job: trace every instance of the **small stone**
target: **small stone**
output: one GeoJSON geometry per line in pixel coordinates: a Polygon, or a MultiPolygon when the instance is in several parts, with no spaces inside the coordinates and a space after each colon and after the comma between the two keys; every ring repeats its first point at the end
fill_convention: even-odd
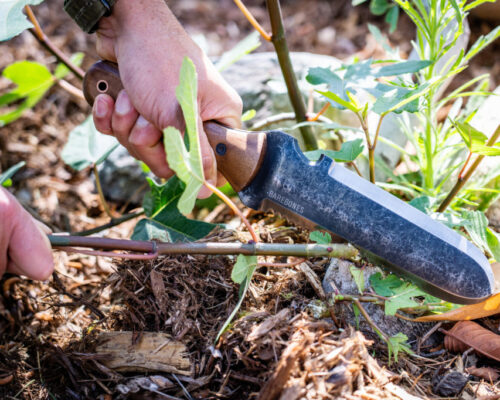
{"type": "Polygon", "coordinates": [[[329,26],[327,26],[319,31],[318,34],[317,38],[319,43],[326,46],[329,45],[333,45],[334,42],[336,37],[336,31],[333,27],[329,26]]]}
{"type": "Polygon", "coordinates": [[[468,377],[462,373],[455,370],[448,370],[440,368],[436,372],[432,379],[432,390],[434,393],[443,397],[456,397],[460,393],[461,393],[468,381],[468,377]]]}

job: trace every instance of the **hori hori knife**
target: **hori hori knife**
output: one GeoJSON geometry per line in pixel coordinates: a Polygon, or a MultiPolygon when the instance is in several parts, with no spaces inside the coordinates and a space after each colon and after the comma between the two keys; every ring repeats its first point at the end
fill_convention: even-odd
{"type": "MultiPolygon", "coordinates": [[[[345,239],[360,248],[366,254],[386,266],[391,270],[410,279],[431,294],[448,301],[465,304],[474,303],[484,300],[493,293],[494,283],[491,267],[483,253],[465,238],[411,206],[328,158],[323,156],[316,162],[309,161],[300,150],[297,140],[281,131],[253,132],[231,129],[214,122],[205,122],[204,128],[216,156],[218,168],[238,193],[243,203],[252,209],[276,212],[293,222],[310,229],[325,229],[345,239]]],[[[90,105],[98,94],[105,93],[116,99],[122,87],[116,64],[98,61],[88,72],[84,81],[84,94],[90,105]]]]}

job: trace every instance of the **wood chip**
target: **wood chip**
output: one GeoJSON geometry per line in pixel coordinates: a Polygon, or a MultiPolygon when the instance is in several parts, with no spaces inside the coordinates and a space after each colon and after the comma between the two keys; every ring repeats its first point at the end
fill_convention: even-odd
{"type": "Polygon", "coordinates": [[[138,340],[134,344],[134,332],[123,331],[125,332],[104,332],[99,335],[96,351],[97,354],[107,356],[102,362],[108,368],[120,371],[132,371],[136,372],[153,371],[159,371],[187,375],[191,375],[191,365],[188,355],[186,346],[181,342],[173,340],[171,336],[160,332],[143,332],[138,340]]]}

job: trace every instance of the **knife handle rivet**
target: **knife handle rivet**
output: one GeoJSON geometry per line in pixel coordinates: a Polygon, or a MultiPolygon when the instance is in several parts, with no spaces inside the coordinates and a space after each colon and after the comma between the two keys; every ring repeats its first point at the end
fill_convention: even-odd
{"type": "Polygon", "coordinates": [[[221,156],[225,155],[227,148],[225,144],[223,143],[218,143],[216,146],[216,153],[221,156]]]}

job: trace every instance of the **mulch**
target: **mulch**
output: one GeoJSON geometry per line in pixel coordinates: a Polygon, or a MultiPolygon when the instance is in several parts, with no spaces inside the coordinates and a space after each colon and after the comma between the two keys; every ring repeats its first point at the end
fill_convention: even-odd
{"type": "MultiPolygon", "coordinates": [[[[440,347],[423,347],[414,355],[400,355],[399,360],[389,365],[387,349],[372,332],[360,332],[349,326],[336,325],[328,314],[318,318],[313,307],[320,297],[300,267],[258,270],[237,318],[216,345],[215,337],[238,300],[238,288],[230,278],[234,257],[189,256],[167,257],[152,261],[115,262],[109,259],[55,252],[56,273],[48,282],[34,282],[7,274],[0,280],[0,398],[34,399],[146,399],[179,398],[385,399],[436,398],[432,391],[433,381],[453,370],[461,371],[478,360],[474,354],[454,355],[440,347]],[[139,338],[142,332],[164,332],[186,345],[193,372],[191,376],[166,374],[118,372],[105,367],[106,361],[95,352],[97,339],[103,331],[133,331],[139,338]],[[133,379],[149,376],[161,393],[139,387],[124,395],[123,386],[132,387],[133,379]]],[[[55,86],[45,99],[16,122],[0,129],[0,160],[2,170],[22,160],[28,165],[15,176],[12,191],[29,211],[57,232],[83,230],[106,223],[108,219],[101,208],[89,171],[73,172],[61,162],[60,153],[70,130],[83,121],[90,111],[86,103],[55,86]]],[[[385,28],[382,19],[372,16],[366,7],[353,8],[349,0],[336,1],[318,0],[305,2],[296,0],[286,2],[283,9],[291,50],[330,54],[343,59],[357,54],[365,58],[377,55],[377,46],[367,33],[366,22],[385,28]]],[[[191,34],[205,33],[209,51],[214,56],[230,48],[252,30],[230,0],[175,0],[168,3],[191,34]]],[[[96,59],[93,37],[81,33],[60,10],[60,2],[49,0],[34,9],[45,31],[66,53],[86,52],[83,67],[87,69],[96,59]]],[[[53,68],[56,63],[27,32],[11,41],[0,45],[0,69],[17,60],[35,60],[53,68]]],[[[251,220],[265,242],[306,243],[308,234],[276,217],[253,212],[251,220]]],[[[486,71],[491,72],[493,84],[500,84],[500,46],[498,42],[478,57],[461,81],[486,71]]],[[[498,383],[470,378],[461,396],[465,399],[482,398],[500,398],[498,383]]],[[[414,36],[409,24],[403,17],[400,27],[390,38],[405,54],[410,52],[409,40],[414,36]]],[[[218,230],[208,239],[225,242],[240,240],[245,234],[242,226],[232,230],[218,230]]],[[[129,237],[135,220],[103,232],[107,237],[129,237]]],[[[328,264],[325,259],[312,259],[306,263],[314,276],[320,281],[328,264]]],[[[266,27],[265,1],[246,1],[252,12],[266,27]]],[[[495,24],[471,18],[472,37],[487,33],[495,24]]],[[[214,222],[232,222],[233,215],[221,209],[214,222]]],[[[485,323],[492,328],[499,325],[498,319],[490,318],[485,323]]],[[[0,79],[0,92],[7,88],[7,81],[0,79]]],[[[269,44],[264,44],[258,51],[270,50],[269,44]]],[[[69,81],[79,87],[79,81],[73,77],[69,81]]],[[[481,365],[494,366],[486,360],[480,360],[481,365]]],[[[112,204],[118,210],[122,204],[112,204]]]]}

